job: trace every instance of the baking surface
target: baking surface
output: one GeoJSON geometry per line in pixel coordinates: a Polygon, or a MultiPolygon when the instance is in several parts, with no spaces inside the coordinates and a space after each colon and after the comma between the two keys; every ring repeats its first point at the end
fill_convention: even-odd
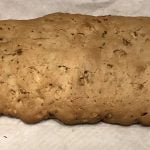
{"type": "MultiPolygon", "coordinates": [[[[135,149],[140,150],[148,150],[150,145],[150,134],[149,127],[143,127],[139,125],[135,125],[128,127],[100,123],[93,125],[86,125],[66,126],[54,120],[43,121],[43,122],[33,125],[29,125],[25,124],[17,119],[15,119],[4,117],[0,117],[0,149],[5,150],[26,150],[27,148],[31,150],[50,149],[56,150],[59,149],[69,150],[73,150],[80,149],[78,150],[88,149],[86,150],[98,149],[111,150],[109,149],[120,150],[131,150],[135,149]]],[[[0,2],[0,19],[28,19],[37,17],[45,15],[50,13],[59,11],[64,12],[78,13],[94,15],[109,15],[107,14],[116,15],[143,16],[150,16],[150,1],[144,0],[128,0],[124,1],[120,0],[86,0],[86,2],[83,0],[78,0],[74,1],[66,0],[60,1],[62,0],[33,0],[29,1],[21,0],[6,0],[0,2]]]]}

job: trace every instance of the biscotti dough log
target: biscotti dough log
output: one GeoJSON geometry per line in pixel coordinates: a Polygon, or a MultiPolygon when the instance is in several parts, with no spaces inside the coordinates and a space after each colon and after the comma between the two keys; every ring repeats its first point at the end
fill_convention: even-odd
{"type": "Polygon", "coordinates": [[[19,118],[28,123],[33,123],[50,118],[56,118],[67,124],[90,123],[101,121],[126,125],[137,123],[145,125],[150,125],[150,18],[146,17],[128,17],[106,16],[96,17],[92,16],[55,13],[40,18],[29,20],[10,20],[0,21],[0,114],[19,118]]]}

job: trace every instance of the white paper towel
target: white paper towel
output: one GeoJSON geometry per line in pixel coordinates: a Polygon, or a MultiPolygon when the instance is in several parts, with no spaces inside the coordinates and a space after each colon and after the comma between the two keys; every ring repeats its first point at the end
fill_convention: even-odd
{"type": "MultiPolygon", "coordinates": [[[[150,127],[143,127],[139,125],[134,125],[127,127],[116,125],[111,125],[103,123],[99,123],[94,125],[85,125],[67,126],[53,120],[44,121],[40,123],[33,125],[29,125],[25,124],[19,120],[6,117],[0,117],[0,150],[61,150],[150,150],[150,127]]],[[[63,12],[78,13],[94,15],[109,15],[107,14],[116,15],[143,16],[150,16],[150,0],[0,0],[0,19],[26,19],[33,18],[45,15],[50,13],[57,12],[63,12]]]]}

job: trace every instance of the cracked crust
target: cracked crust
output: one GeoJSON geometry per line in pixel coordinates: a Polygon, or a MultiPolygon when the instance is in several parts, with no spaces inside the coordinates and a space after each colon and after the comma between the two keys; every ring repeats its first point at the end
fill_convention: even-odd
{"type": "Polygon", "coordinates": [[[55,13],[40,18],[29,20],[10,20],[0,21],[0,114],[19,118],[28,123],[33,123],[50,118],[56,118],[67,124],[90,123],[101,121],[126,125],[137,123],[145,125],[150,125],[150,46],[150,18],[146,17],[126,17],[104,16],[98,17],[82,15],[73,15],[69,14],[55,13]]]}

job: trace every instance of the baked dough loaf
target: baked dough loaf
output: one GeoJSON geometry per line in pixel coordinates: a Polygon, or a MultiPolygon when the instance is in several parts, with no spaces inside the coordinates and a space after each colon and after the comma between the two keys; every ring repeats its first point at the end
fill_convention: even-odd
{"type": "Polygon", "coordinates": [[[50,118],[55,118],[67,124],[91,123],[95,123],[99,121],[124,125],[128,125],[138,123],[145,125],[150,125],[150,17],[137,17],[103,16],[93,16],[70,14],[56,13],[35,19],[29,20],[8,20],[0,21],[0,114],[10,116],[22,119],[25,123],[35,123],[50,118]]]}

